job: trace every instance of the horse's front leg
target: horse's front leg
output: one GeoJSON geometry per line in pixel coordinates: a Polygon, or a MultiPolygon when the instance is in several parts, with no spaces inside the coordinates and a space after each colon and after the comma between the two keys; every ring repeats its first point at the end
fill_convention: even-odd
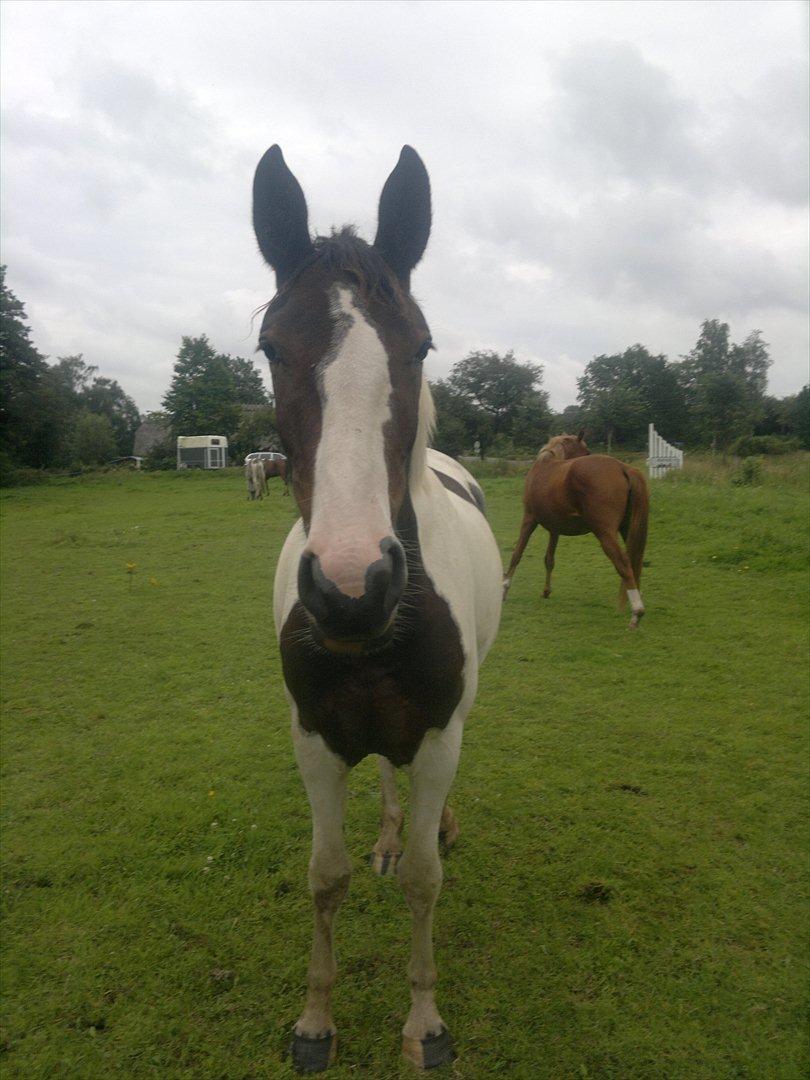
{"type": "Polygon", "coordinates": [[[311,805],[313,829],[312,853],[309,868],[309,883],[314,905],[314,935],[307,979],[308,990],[304,1010],[295,1026],[291,1052],[294,1067],[300,1072],[320,1072],[334,1060],[336,1050],[336,1030],[331,1013],[331,994],[336,976],[332,931],[334,917],[348,890],[351,869],[343,834],[348,766],[328,748],[321,736],[305,733],[294,720],[293,733],[296,756],[311,805]]]}
{"type": "Polygon", "coordinates": [[[403,1054],[416,1068],[425,1069],[445,1064],[455,1057],[450,1036],[435,1005],[434,992],[437,976],[433,955],[432,928],[434,907],[441,888],[442,870],[438,849],[438,835],[448,792],[456,772],[461,744],[462,720],[455,715],[443,731],[432,730],[427,733],[412,763],[411,774],[410,824],[405,852],[398,864],[398,875],[412,914],[412,944],[408,975],[410,983],[412,1006],[403,1030],[403,1054]]]}
{"type": "Polygon", "coordinates": [[[371,853],[369,861],[374,872],[382,876],[392,876],[396,870],[396,866],[402,851],[400,837],[404,820],[404,815],[399,802],[396,780],[396,771],[388,759],[381,756],[378,759],[381,782],[382,801],[381,812],[381,831],[380,836],[371,853]]]}

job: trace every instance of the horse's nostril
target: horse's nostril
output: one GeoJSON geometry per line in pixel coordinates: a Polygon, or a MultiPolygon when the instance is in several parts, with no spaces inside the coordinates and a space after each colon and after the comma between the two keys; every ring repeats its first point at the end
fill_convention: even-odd
{"type": "Polygon", "coordinates": [[[363,592],[359,595],[349,595],[324,573],[319,557],[314,552],[305,552],[300,559],[298,576],[299,596],[304,606],[321,629],[332,637],[359,637],[377,634],[384,629],[404,589],[407,579],[406,559],[401,544],[393,537],[386,537],[380,544],[380,558],[366,567],[363,584],[363,592]]]}

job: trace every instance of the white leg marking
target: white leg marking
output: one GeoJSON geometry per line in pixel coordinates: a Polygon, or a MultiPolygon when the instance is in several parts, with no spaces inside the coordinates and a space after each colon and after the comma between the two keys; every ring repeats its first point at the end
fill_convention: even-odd
{"type": "Polygon", "coordinates": [[[643,614],[645,609],[641,597],[640,591],[635,589],[627,589],[627,595],[631,605],[632,612],[635,614],[643,614]]]}
{"type": "Polygon", "coordinates": [[[343,829],[348,766],[327,747],[321,736],[307,734],[294,721],[293,730],[295,753],[311,805],[313,829],[312,854],[309,867],[309,884],[313,899],[315,920],[313,942],[307,980],[308,988],[305,1008],[295,1027],[296,1033],[310,1038],[319,1038],[335,1032],[331,1011],[331,992],[336,976],[332,936],[332,926],[335,915],[348,890],[351,868],[344,841],[343,829]]]}
{"type": "Polygon", "coordinates": [[[428,731],[411,765],[411,816],[405,853],[399,861],[398,875],[412,914],[412,947],[408,973],[411,989],[412,1006],[403,1030],[403,1052],[412,1059],[421,1053],[421,1040],[442,1030],[443,1024],[434,1002],[434,989],[437,977],[433,955],[432,932],[433,910],[441,887],[442,869],[438,849],[438,833],[446,799],[457,769],[463,724],[457,713],[442,732],[428,731]]]}

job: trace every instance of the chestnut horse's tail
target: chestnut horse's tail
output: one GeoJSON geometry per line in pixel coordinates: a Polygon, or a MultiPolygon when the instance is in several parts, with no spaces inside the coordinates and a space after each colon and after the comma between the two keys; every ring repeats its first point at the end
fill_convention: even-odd
{"type": "MultiPolygon", "coordinates": [[[[647,539],[649,507],[649,493],[644,475],[637,469],[627,467],[623,470],[629,486],[627,509],[621,528],[637,589],[639,588],[643,564],[643,557],[647,539]]],[[[619,599],[621,607],[625,604],[627,597],[625,586],[621,585],[619,599]]]]}

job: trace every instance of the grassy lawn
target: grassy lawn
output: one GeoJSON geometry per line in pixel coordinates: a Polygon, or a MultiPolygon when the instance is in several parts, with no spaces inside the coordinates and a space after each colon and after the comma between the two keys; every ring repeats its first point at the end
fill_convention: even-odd
{"type": "MultiPolygon", "coordinates": [[[[618,580],[592,537],[560,540],[552,599],[541,601],[544,537],[538,530],[517,573],[468,727],[454,797],[463,837],[447,861],[436,923],[440,1005],[460,1052],[452,1075],[467,1078],[797,1078],[808,1075],[805,1024],[807,965],[808,466],[806,457],[767,467],[761,486],[735,487],[725,470],[698,464],[653,486],[652,523],[643,591],[648,613],[635,635],[615,608],[618,580]]],[[[271,615],[275,558],[295,513],[276,483],[264,504],[247,503],[241,474],[110,474],[3,493],[3,857],[3,1075],[7,1077],[286,1077],[288,1035],[302,1004],[311,923],[306,883],[310,819],[293,760],[271,615]]],[[[341,1048],[334,1078],[410,1076],[399,1060],[409,922],[396,882],[371,876],[363,861],[376,836],[378,807],[375,763],[367,760],[353,773],[347,832],[357,871],[337,931],[340,974],[334,1000],[341,1048]]],[[[518,532],[522,477],[484,477],[493,526],[506,559],[518,532]]]]}

